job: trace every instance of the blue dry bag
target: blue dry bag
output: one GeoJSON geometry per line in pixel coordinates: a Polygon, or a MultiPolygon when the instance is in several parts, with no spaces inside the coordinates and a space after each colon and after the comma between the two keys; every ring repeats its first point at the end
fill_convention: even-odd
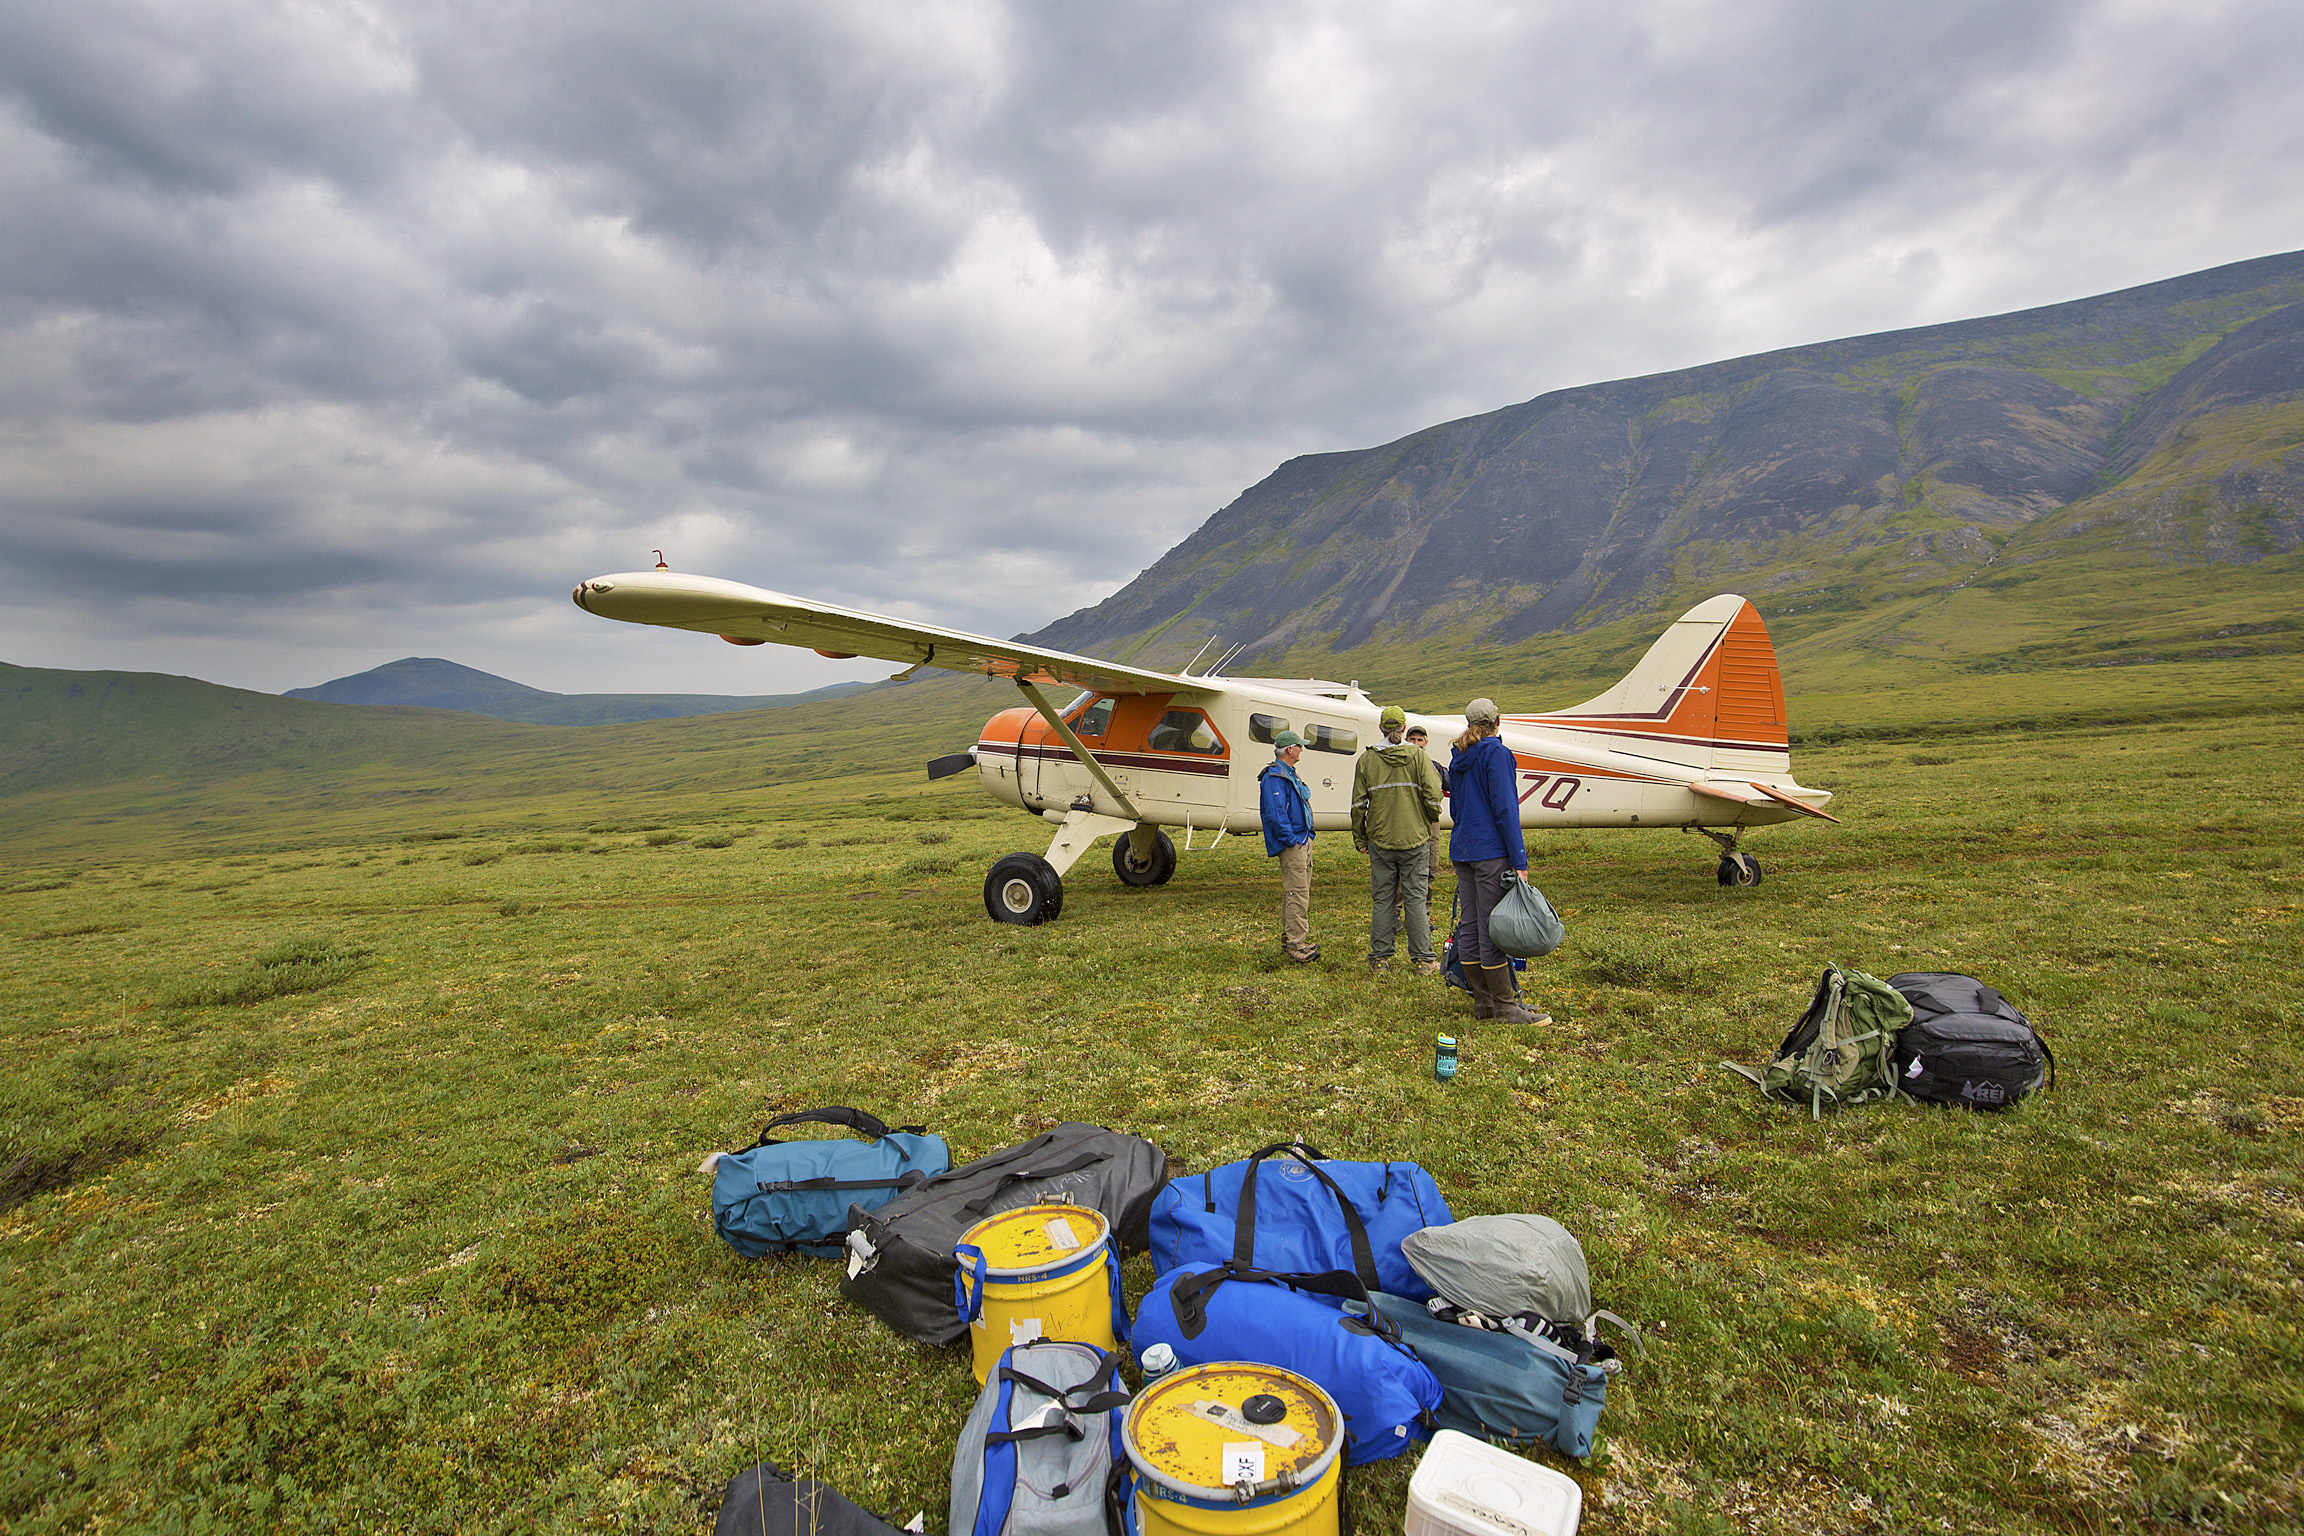
{"type": "Polygon", "coordinates": [[[1338,1303],[1367,1301],[1367,1293],[1350,1270],[1318,1274],[1275,1274],[1228,1261],[1219,1265],[1192,1264],[1175,1269],[1155,1284],[1139,1306],[1132,1337],[1139,1357],[1154,1344],[1167,1343],[1183,1365],[1244,1361],[1277,1366],[1313,1380],[1338,1404],[1352,1440],[1345,1460],[1354,1465],[1395,1457],[1431,1430],[1443,1398],[1441,1383],[1381,1316],[1340,1311],[1338,1303]]]}
{"type": "Polygon", "coordinates": [[[870,1210],[888,1202],[902,1191],[950,1168],[946,1142],[915,1125],[893,1130],[871,1114],[844,1106],[784,1114],[770,1120],[753,1147],[715,1159],[712,1203],[715,1229],[740,1254],[752,1258],[796,1252],[818,1257],[837,1257],[841,1252],[851,1204],[870,1210]],[[771,1139],[773,1130],[802,1122],[845,1126],[873,1139],[868,1143],[822,1140],[782,1142],[771,1139]]]}
{"type": "Polygon", "coordinates": [[[1161,1276],[1182,1265],[1234,1262],[1275,1273],[1314,1273],[1342,1269],[1354,1273],[1366,1290],[1422,1299],[1436,1294],[1405,1259],[1401,1244],[1410,1234],[1454,1219],[1431,1174],[1413,1162],[1335,1162],[1301,1143],[1281,1143],[1260,1150],[1242,1161],[1170,1181],[1154,1199],[1149,1222],[1150,1250],[1155,1273],[1161,1276]],[[1265,1159],[1276,1161],[1259,1175],[1265,1159]]]}

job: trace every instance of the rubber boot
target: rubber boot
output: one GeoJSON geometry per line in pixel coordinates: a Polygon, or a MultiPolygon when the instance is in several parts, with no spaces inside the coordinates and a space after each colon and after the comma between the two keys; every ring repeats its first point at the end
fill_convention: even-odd
{"type": "Polygon", "coordinates": [[[1465,980],[1472,999],[1472,1016],[1474,1020],[1489,1020],[1495,1018],[1495,1002],[1488,988],[1488,978],[1484,968],[1476,965],[1467,964],[1462,967],[1465,980]]]}
{"type": "Polygon", "coordinates": [[[1550,1017],[1526,1009],[1516,998],[1511,969],[1507,966],[1481,967],[1493,1009],[1492,1017],[1498,1022],[1522,1024],[1539,1022],[1550,1017]]]}

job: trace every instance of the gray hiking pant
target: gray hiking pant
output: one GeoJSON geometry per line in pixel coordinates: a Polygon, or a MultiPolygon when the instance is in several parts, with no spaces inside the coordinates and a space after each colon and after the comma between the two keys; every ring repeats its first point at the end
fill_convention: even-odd
{"type": "Polygon", "coordinates": [[[1492,944],[1487,931],[1489,915],[1504,893],[1513,869],[1505,858],[1497,858],[1470,862],[1454,862],[1458,888],[1458,925],[1456,935],[1456,955],[1464,965],[1510,966],[1510,958],[1492,944]]]}
{"type": "Polygon", "coordinates": [[[1400,907],[1405,907],[1406,938],[1411,957],[1418,964],[1434,960],[1428,915],[1430,880],[1429,843],[1404,849],[1370,848],[1372,904],[1370,959],[1376,961],[1392,958],[1395,950],[1395,923],[1400,907]]]}

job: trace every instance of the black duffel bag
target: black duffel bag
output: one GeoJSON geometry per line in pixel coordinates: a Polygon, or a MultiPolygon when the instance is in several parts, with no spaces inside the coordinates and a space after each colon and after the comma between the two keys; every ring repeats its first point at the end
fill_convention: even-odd
{"type": "Polygon", "coordinates": [[[1913,1018],[1896,1036],[1894,1055],[1897,1089],[1915,1099],[1983,1110],[2003,1110],[2054,1080],[2054,1059],[2049,1047],[2025,1015],[2008,1002],[1998,990],[1972,977],[1953,973],[1900,973],[1886,979],[1911,1005],[1913,1018]]]}
{"type": "Polygon", "coordinates": [[[901,1529],[853,1503],[837,1491],[813,1478],[796,1479],[774,1464],[763,1462],[739,1474],[725,1489],[713,1536],[905,1536],[901,1529]]]}
{"type": "Polygon", "coordinates": [[[1094,1207],[1108,1219],[1120,1251],[1145,1249],[1151,1203],[1167,1179],[1167,1155],[1152,1142],[1092,1125],[1068,1121],[1035,1138],[935,1176],[871,1211],[852,1206],[841,1292],[911,1338],[938,1346],[959,1342],[967,1330],[954,1304],[955,1245],[967,1230],[990,1215],[1033,1203],[1054,1202],[1094,1207]]]}

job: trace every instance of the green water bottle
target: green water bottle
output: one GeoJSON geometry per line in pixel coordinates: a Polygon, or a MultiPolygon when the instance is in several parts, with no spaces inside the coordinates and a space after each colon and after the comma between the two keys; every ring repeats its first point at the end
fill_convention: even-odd
{"type": "Polygon", "coordinates": [[[1457,1040],[1453,1036],[1442,1034],[1437,1037],[1434,1072],[1437,1081],[1445,1082],[1454,1078],[1458,1069],[1457,1040]]]}

